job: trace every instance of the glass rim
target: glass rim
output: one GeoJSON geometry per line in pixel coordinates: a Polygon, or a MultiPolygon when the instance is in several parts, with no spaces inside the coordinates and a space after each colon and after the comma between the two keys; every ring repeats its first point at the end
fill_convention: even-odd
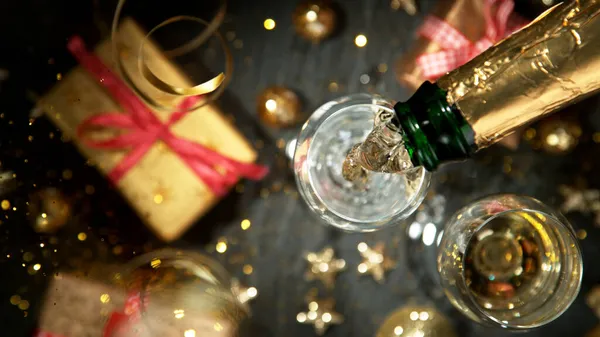
{"type": "MultiPolygon", "coordinates": [[[[474,306],[475,311],[479,314],[507,330],[512,330],[525,331],[541,327],[555,320],[568,310],[578,296],[571,297],[568,302],[565,302],[562,308],[551,316],[537,323],[525,326],[517,324],[507,324],[502,321],[491,316],[481,309],[476,299],[471,293],[467,292],[467,296],[469,300],[474,306]]],[[[503,215],[519,212],[534,213],[539,213],[568,230],[568,235],[577,243],[577,237],[570,223],[562,221],[554,214],[544,211],[534,210],[526,207],[517,209],[510,209],[496,213],[491,216],[480,224],[475,231],[480,229],[491,221],[503,215]]],[[[513,196],[521,199],[525,199],[544,204],[535,198],[513,194],[498,194],[481,198],[471,204],[477,203],[492,198],[502,196],[513,196]]],[[[576,294],[580,292],[582,284],[583,270],[583,265],[580,264],[578,275],[576,294]]],[[[579,244],[574,244],[580,257],[583,255],[579,244]]],[[[461,275],[461,281],[466,288],[466,281],[463,275],[461,275]]],[[[465,265],[464,258],[461,264],[464,271],[465,265]]],[[[473,238],[470,236],[469,241],[473,238]]]]}

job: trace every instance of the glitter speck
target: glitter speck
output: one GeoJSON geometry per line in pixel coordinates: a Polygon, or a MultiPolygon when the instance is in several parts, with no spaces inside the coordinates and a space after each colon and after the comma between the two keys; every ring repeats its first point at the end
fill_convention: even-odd
{"type": "Polygon", "coordinates": [[[40,264],[35,264],[33,267],[34,270],[36,271],[40,270],[41,266],[40,264]]]}
{"type": "Polygon", "coordinates": [[[176,319],[180,319],[184,317],[185,315],[184,310],[182,309],[176,309],[178,310],[174,310],[174,315],[176,319]]]}
{"type": "Polygon", "coordinates": [[[245,265],[244,265],[243,269],[243,273],[247,275],[248,275],[252,274],[253,270],[253,269],[252,265],[247,264],[245,265]]]}
{"type": "Polygon", "coordinates": [[[102,294],[100,297],[100,301],[103,303],[108,303],[110,301],[110,297],[109,294],[102,294]]]}
{"type": "Polygon", "coordinates": [[[164,200],[164,198],[162,194],[156,194],[153,199],[155,204],[161,204],[164,200]]]}
{"type": "Polygon", "coordinates": [[[159,267],[161,265],[162,261],[159,259],[153,259],[150,263],[151,267],[155,269],[159,267]]]}
{"type": "Polygon", "coordinates": [[[276,24],[274,20],[270,18],[269,18],[265,20],[263,24],[265,29],[268,30],[273,30],[275,28],[276,24]]]}
{"type": "Polygon", "coordinates": [[[87,238],[87,234],[83,232],[79,233],[77,237],[79,241],[85,241],[87,238]]]}
{"type": "Polygon", "coordinates": [[[361,48],[365,46],[366,46],[368,40],[367,39],[365,35],[361,34],[360,34],[356,36],[354,41],[356,46],[361,48]]]}
{"type": "Polygon", "coordinates": [[[191,329],[184,331],[184,337],[195,337],[196,335],[196,331],[192,329],[191,329]]]}
{"type": "Polygon", "coordinates": [[[251,221],[247,219],[243,219],[245,220],[242,220],[241,224],[241,228],[244,230],[246,230],[250,228],[251,226],[251,221]]]}
{"type": "Polygon", "coordinates": [[[57,73],[56,75],[56,79],[59,81],[62,80],[62,74],[61,73],[57,73]]]}
{"type": "Polygon", "coordinates": [[[227,244],[225,242],[221,241],[216,244],[216,251],[220,253],[224,253],[227,249],[227,244]]]}
{"type": "Polygon", "coordinates": [[[29,302],[27,300],[23,300],[18,304],[18,308],[22,310],[27,310],[29,307],[29,302]]]}
{"type": "Polygon", "coordinates": [[[10,303],[13,305],[18,305],[20,303],[21,299],[19,295],[12,295],[10,299],[10,303]]]}

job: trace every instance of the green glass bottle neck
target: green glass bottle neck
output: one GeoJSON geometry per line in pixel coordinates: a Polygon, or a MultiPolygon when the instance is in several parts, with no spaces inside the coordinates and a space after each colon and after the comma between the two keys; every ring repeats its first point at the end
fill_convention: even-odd
{"type": "Polygon", "coordinates": [[[445,162],[463,160],[469,158],[476,149],[473,130],[464,118],[457,107],[449,104],[446,98],[446,92],[433,83],[424,82],[411,98],[406,102],[397,103],[394,107],[396,117],[393,123],[404,131],[405,145],[414,166],[422,166],[431,171],[435,170],[441,164],[445,162]]]}

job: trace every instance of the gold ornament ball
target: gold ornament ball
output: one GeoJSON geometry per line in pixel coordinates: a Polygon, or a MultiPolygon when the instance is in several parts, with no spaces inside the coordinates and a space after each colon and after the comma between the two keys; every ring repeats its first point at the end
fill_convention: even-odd
{"type": "Polygon", "coordinates": [[[265,89],[257,98],[257,111],[262,121],[271,126],[280,128],[294,126],[301,118],[301,105],[299,97],[292,91],[283,87],[276,86],[265,89]]]}
{"type": "Polygon", "coordinates": [[[552,118],[541,121],[535,131],[529,131],[531,139],[531,143],[534,148],[540,148],[547,153],[559,155],[569,153],[578,145],[582,132],[581,127],[577,121],[569,119],[553,118],[552,118]]]}
{"type": "Polygon", "coordinates": [[[65,225],[71,215],[71,204],[67,199],[58,189],[52,188],[47,188],[36,192],[30,196],[29,203],[29,217],[35,231],[39,233],[53,233],[57,231],[65,225]]]}
{"type": "Polygon", "coordinates": [[[337,16],[335,11],[327,1],[304,1],[297,6],[293,15],[293,21],[297,34],[310,41],[317,43],[332,35],[335,29],[337,20],[337,16]]]}
{"type": "Polygon", "coordinates": [[[413,337],[417,336],[422,337],[457,337],[455,330],[448,318],[434,308],[427,306],[414,306],[410,305],[399,309],[388,316],[377,332],[376,337],[398,337],[400,336],[413,337]]]}

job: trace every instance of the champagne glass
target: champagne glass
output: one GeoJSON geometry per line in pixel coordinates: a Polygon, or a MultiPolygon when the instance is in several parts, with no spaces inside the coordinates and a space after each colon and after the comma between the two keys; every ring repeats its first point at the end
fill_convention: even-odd
{"type": "Polygon", "coordinates": [[[127,319],[108,320],[105,336],[116,337],[132,337],[179,336],[194,337],[198,336],[209,337],[231,337],[237,334],[239,325],[249,314],[249,309],[243,301],[244,295],[239,293],[240,289],[221,265],[204,255],[193,252],[169,249],[163,249],[140,256],[132,260],[117,277],[126,297],[123,313],[127,314],[127,319]]]}
{"type": "Polygon", "coordinates": [[[524,330],[541,326],[552,321],[565,312],[575,299],[580,289],[583,269],[581,251],[572,227],[565,218],[542,203],[530,197],[511,195],[495,195],[475,202],[458,211],[447,224],[439,247],[438,270],[445,293],[455,307],[474,321],[514,330],[524,330]]]}
{"type": "Polygon", "coordinates": [[[425,195],[432,175],[421,166],[400,174],[368,172],[363,179],[352,182],[345,180],[342,174],[342,166],[347,154],[355,144],[363,142],[373,128],[375,118],[381,113],[393,113],[393,105],[380,97],[368,94],[359,94],[344,97],[325,103],[315,111],[303,126],[295,142],[294,161],[295,177],[300,193],[311,209],[327,223],[343,230],[357,232],[373,231],[389,225],[396,224],[410,215],[419,206],[425,195]]]}

